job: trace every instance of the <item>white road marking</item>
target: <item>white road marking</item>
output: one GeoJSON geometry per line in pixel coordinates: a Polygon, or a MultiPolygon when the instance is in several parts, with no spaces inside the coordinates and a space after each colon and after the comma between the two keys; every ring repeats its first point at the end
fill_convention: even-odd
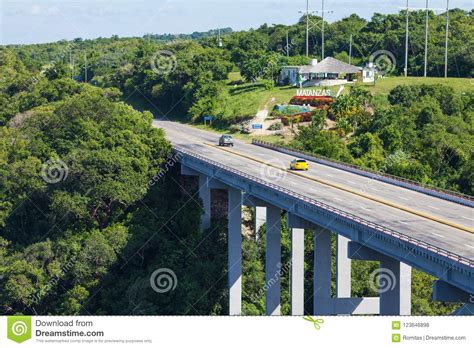
{"type": "Polygon", "coordinates": [[[406,201],[409,201],[409,199],[404,197],[402,197],[400,196],[399,198],[406,201]]]}
{"type": "Polygon", "coordinates": [[[432,234],[439,237],[440,238],[445,239],[445,237],[439,234],[432,232],[432,234]]]}
{"type": "Polygon", "coordinates": [[[354,185],[358,185],[356,182],[349,180],[347,182],[354,185]]]}
{"type": "Polygon", "coordinates": [[[334,197],[332,198],[339,201],[344,201],[338,197],[334,197]]]}
{"type": "Polygon", "coordinates": [[[329,177],[335,177],[333,175],[326,173],[323,174],[329,177]]]}
{"type": "Polygon", "coordinates": [[[398,220],[399,223],[406,225],[407,225],[409,224],[401,220],[398,220]]]}
{"type": "Polygon", "coordinates": [[[474,221],[474,219],[463,216],[461,217],[468,220],[474,221]]]}
{"type": "Polygon", "coordinates": [[[439,208],[428,205],[428,207],[436,210],[441,210],[439,208]]]}
{"type": "Polygon", "coordinates": [[[474,249],[474,246],[470,245],[468,245],[466,246],[472,249],[474,249]]]}

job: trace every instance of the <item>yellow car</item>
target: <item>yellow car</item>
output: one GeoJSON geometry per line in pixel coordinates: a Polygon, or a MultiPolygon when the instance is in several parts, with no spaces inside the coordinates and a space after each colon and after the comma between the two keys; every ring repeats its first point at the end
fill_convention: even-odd
{"type": "Polygon", "coordinates": [[[293,170],[300,170],[305,171],[309,170],[309,166],[307,161],[306,160],[298,159],[294,159],[290,164],[290,169],[293,170]]]}

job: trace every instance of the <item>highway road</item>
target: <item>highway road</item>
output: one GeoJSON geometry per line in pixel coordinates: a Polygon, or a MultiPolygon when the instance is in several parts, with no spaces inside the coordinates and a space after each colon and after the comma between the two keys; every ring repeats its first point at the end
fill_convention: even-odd
{"type": "Polygon", "coordinates": [[[168,138],[173,144],[220,163],[290,190],[391,229],[474,261],[474,209],[469,207],[414,191],[313,162],[309,162],[310,170],[304,173],[288,171],[289,163],[295,157],[236,140],[233,148],[223,148],[216,146],[219,138],[218,134],[197,129],[193,127],[173,122],[155,120],[152,125],[164,129],[168,138]]]}

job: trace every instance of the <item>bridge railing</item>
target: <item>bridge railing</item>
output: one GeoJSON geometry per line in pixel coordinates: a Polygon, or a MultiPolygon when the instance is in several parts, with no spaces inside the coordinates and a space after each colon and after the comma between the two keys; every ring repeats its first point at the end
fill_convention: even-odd
{"type": "Polygon", "coordinates": [[[297,156],[314,162],[360,175],[376,180],[392,184],[412,190],[457,203],[465,205],[470,207],[474,207],[474,197],[457,192],[440,188],[408,179],[370,169],[321,156],[317,156],[308,152],[297,150],[287,147],[277,145],[256,139],[252,139],[252,144],[274,150],[284,153],[297,156]]]}
{"type": "Polygon", "coordinates": [[[304,203],[315,206],[344,218],[358,224],[366,226],[374,230],[401,240],[430,251],[466,266],[474,268],[474,261],[471,260],[457,254],[419,240],[407,235],[388,228],[364,219],[360,217],[329,205],[315,200],[287,189],[283,187],[269,182],[209,159],[203,156],[199,155],[181,147],[174,145],[174,150],[184,155],[192,157],[210,165],[248,180],[293,197],[304,203]]]}

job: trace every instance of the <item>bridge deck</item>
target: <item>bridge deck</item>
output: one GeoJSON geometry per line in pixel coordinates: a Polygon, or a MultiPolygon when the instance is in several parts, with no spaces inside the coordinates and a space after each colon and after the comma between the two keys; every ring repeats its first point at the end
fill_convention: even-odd
{"type": "Polygon", "coordinates": [[[472,231],[474,223],[473,209],[468,207],[394,185],[363,177],[359,175],[323,165],[310,162],[310,170],[302,176],[293,174],[285,170],[294,157],[236,140],[234,148],[224,149],[216,147],[218,135],[181,124],[164,121],[154,121],[154,126],[165,129],[168,139],[174,144],[238,170],[271,182],[316,200],[383,226],[410,236],[419,240],[474,261],[474,235],[472,231]]]}

